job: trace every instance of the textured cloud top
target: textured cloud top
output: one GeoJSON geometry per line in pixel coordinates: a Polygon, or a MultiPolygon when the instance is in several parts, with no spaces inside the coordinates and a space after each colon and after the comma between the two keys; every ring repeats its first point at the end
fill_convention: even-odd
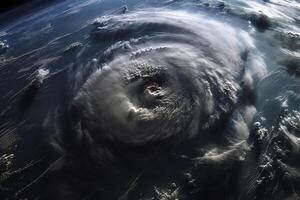
{"type": "Polygon", "coordinates": [[[243,61],[240,55],[251,47],[251,38],[244,32],[233,28],[228,25],[209,19],[202,15],[196,15],[181,11],[174,11],[158,9],[152,9],[133,12],[128,14],[107,16],[98,19],[94,22],[95,28],[93,32],[93,37],[108,40],[113,44],[103,52],[100,61],[104,61],[100,69],[90,76],[74,100],[74,105],[80,113],[83,132],[87,134],[96,141],[107,140],[138,145],[155,141],[165,141],[178,144],[188,140],[202,133],[224,114],[229,112],[232,106],[237,100],[238,85],[243,73],[243,61]]]}

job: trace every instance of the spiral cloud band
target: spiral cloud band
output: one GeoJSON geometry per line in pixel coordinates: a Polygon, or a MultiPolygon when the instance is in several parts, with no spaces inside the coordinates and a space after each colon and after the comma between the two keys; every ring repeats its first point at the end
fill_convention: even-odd
{"type": "Polygon", "coordinates": [[[169,144],[177,144],[182,143],[202,134],[224,115],[230,111],[237,100],[237,94],[240,89],[239,84],[244,72],[244,64],[241,55],[251,47],[251,39],[244,31],[234,29],[228,25],[217,21],[208,19],[204,16],[191,14],[181,11],[173,11],[157,9],[142,10],[127,14],[107,16],[97,19],[94,23],[95,29],[92,33],[93,38],[111,42],[111,46],[107,48],[99,59],[102,63],[98,70],[90,76],[74,100],[73,105],[80,114],[81,132],[87,135],[95,144],[107,141],[138,146],[153,142],[165,142],[169,144]]]}

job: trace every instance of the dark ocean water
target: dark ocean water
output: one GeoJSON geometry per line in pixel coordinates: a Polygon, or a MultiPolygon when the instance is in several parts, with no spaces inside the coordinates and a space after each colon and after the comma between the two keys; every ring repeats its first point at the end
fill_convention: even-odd
{"type": "MultiPolygon", "coordinates": [[[[233,200],[268,199],[289,200],[300,199],[300,83],[300,5],[299,1],[251,1],[230,0],[226,1],[176,0],[163,1],[153,0],[142,1],[138,0],[88,0],[84,1],[66,1],[45,6],[8,22],[1,22],[0,36],[0,199],[102,199],[135,200],[216,199],[233,200]]],[[[5,16],[13,16],[16,10],[5,16]]]]}

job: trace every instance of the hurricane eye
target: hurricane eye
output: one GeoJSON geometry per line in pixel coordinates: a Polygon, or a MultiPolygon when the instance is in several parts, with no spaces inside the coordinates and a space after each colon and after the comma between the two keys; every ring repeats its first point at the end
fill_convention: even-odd
{"type": "Polygon", "coordinates": [[[162,75],[156,75],[152,77],[149,77],[145,80],[144,89],[149,91],[151,92],[155,92],[161,90],[163,86],[164,86],[166,81],[164,76],[162,75]]]}
{"type": "Polygon", "coordinates": [[[161,85],[159,83],[155,82],[150,82],[146,87],[146,89],[150,91],[151,92],[155,92],[161,89],[161,85]]]}

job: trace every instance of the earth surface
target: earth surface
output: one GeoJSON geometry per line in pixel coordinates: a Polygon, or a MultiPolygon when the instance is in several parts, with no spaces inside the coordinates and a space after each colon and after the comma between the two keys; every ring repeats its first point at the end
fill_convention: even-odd
{"type": "Polygon", "coordinates": [[[300,2],[295,0],[145,0],[66,0],[31,8],[22,14],[29,4],[25,4],[0,16],[0,199],[65,199],[171,200],[216,199],[233,200],[268,199],[289,200],[300,199],[300,2]]]}

